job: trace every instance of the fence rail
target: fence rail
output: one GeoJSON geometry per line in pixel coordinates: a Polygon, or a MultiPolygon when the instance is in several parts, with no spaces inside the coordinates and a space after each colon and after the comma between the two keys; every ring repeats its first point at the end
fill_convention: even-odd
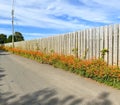
{"type": "MultiPolygon", "coordinates": [[[[107,52],[106,53],[104,59],[107,63],[112,65],[117,64],[115,65],[120,65],[120,44],[120,24],[115,24],[113,25],[112,25],[100,27],[89,29],[69,33],[55,36],[53,36],[46,38],[39,39],[26,41],[18,42],[15,43],[15,47],[18,47],[29,50],[39,50],[48,53],[53,51],[59,54],[71,55],[75,55],[77,57],[89,59],[94,58],[98,58],[102,57],[100,52],[106,49],[109,51],[107,52]]],[[[11,43],[7,44],[4,45],[6,46],[11,46],[11,43]]]]}

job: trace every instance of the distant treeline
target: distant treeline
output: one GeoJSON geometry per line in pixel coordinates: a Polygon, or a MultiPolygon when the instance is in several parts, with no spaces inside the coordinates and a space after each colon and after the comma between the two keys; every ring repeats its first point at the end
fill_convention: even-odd
{"type": "MultiPolygon", "coordinates": [[[[7,38],[7,35],[2,33],[0,35],[0,44],[8,43],[12,42],[12,35],[9,35],[7,38]]],[[[15,32],[14,35],[14,42],[23,41],[24,41],[24,37],[23,37],[22,33],[18,32],[15,32]]]]}

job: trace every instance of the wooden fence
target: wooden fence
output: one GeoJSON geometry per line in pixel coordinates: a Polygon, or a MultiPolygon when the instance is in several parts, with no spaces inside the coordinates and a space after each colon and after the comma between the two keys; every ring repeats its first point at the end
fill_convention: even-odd
{"type": "MultiPolygon", "coordinates": [[[[83,30],[60,35],[52,36],[50,37],[33,40],[18,42],[15,43],[15,47],[18,47],[29,50],[39,50],[48,53],[53,52],[53,51],[60,54],[70,55],[74,55],[77,57],[83,58],[85,59],[98,58],[102,57],[101,55],[101,51],[108,50],[105,54],[104,60],[107,61],[108,64],[114,65],[120,65],[120,44],[120,24],[114,24],[116,25],[111,25],[107,26],[94,28],[90,29],[83,30]]],[[[6,46],[11,45],[11,43],[7,44],[5,44],[6,46]]]]}

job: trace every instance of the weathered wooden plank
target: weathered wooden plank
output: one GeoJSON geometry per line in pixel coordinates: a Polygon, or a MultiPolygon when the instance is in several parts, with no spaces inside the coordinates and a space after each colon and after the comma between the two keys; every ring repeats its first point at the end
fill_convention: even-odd
{"type": "Polygon", "coordinates": [[[84,30],[83,33],[83,55],[82,55],[85,60],[85,56],[86,46],[86,30],[84,30]]]}
{"type": "Polygon", "coordinates": [[[88,48],[88,30],[86,28],[85,33],[85,45],[84,58],[87,59],[88,59],[88,50],[87,52],[88,48]]]}
{"type": "Polygon", "coordinates": [[[100,27],[100,59],[102,57],[101,54],[101,52],[104,48],[104,36],[103,32],[104,34],[103,27],[100,27]]]}
{"type": "Polygon", "coordinates": [[[74,52],[75,47],[75,43],[74,39],[75,41],[74,37],[74,33],[71,33],[71,51],[72,53],[70,54],[75,55],[74,52]]]}
{"type": "Polygon", "coordinates": [[[78,59],[78,32],[75,32],[75,43],[76,55],[75,55],[78,59]]]}
{"type": "Polygon", "coordinates": [[[81,41],[80,36],[80,31],[78,31],[78,57],[80,58],[81,57],[80,52],[81,49],[80,48],[81,41]]]}
{"type": "Polygon", "coordinates": [[[118,35],[118,66],[120,66],[120,25],[119,23],[118,35]]]}
{"type": "Polygon", "coordinates": [[[91,29],[91,56],[93,59],[94,55],[94,50],[93,46],[94,42],[93,44],[94,40],[94,29],[91,29]]]}
{"type": "Polygon", "coordinates": [[[69,52],[68,47],[69,47],[68,44],[69,43],[68,36],[68,32],[66,35],[66,55],[68,55],[68,50],[69,52]]]}
{"type": "Polygon", "coordinates": [[[113,32],[114,36],[114,46],[112,47],[114,47],[113,51],[114,49],[113,53],[114,51],[113,55],[114,53],[113,58],[113,63],[114,65],[117,64],[117,56],[118,46],[118,42],[117,44],[118,40],[117,37],[118,39],[118,25],[116,23],[114,26],[114,34],[113,32]]]}
{"type": "Polygon", "coordinates": [[[57,54],[57,47],[58,49],[57,44],[57,36],[55,36],[54,43],[55,41],[54,45],[55,43],[55,51],[57,54]]]}
{"type": "Polygon", "coordinates": [[[60,50],[59,46],[60,48],[59,39],[59,34],[57,37],[57,44],[58,50],[57,48],[57,53],[60,54],[59,52],[60,52],[59,48],[60,50]]]}
{"type": "MultiPolygon", "coordinates": [[[[104,51],[105,49],[108,50],[109,49],[108,40],[109,37],[108,32],[108,26],[105,26],[104,29],[104,38],[105,38],[104,42],[105,46],[104,44],[104,51]]],[[[107,63],[109,63],[108,56],[109,58],[108,53],[107,51],[105,54],[105,58],[104,58],[107,63]]]]}
{"type": "Polygon", "coordinates": [[[63,38],[63,51],[66,56],[66,35],[64,33],[63,38]]]}
{"type": "Polygon", "coordinates": [[[87,33],[87,38],[88,36],[87,40],[88,38],[87,43],[88,44],[87,47],[88,51],[87,52],[87,58],[90,59],[90,30],[88,28],[87,33]]]}
{"type": "Polygon", "coordinates": [[[93,56],[93,52],[92,49],[93,51],[92,44],[92,37],[93,39],[92,34],[92,29],[89,29],[89,34],[90,38],[89,45],[89,52],[88,52],[90,56],[90,60],[93,56]]]}
{"type": "Polygon", "coordinates": [[[95,58],[95,42],[94,44],[95,40],[95,31],[93,27],[92,32],[92,58],[95,58]]]}
{"type": "Polygon", "coordinates": [[[70,42],[71,44],[70,39],[70,33],[68,33],[68,55],[71,55],[71,51],[70,48],[71,50],[70,42]]]}
{"type": "Polygon", "coordinates": [[[96,29],[96,58],[99,58],[100,56],[99,57],[100,53],[100,49],[99,51],[100,48],[99,43],[100,45],[99,40],[100,38],[99,37],[100,33],[99,35],[100,32],[98,26],[96,29]]]}
{"type": "Polygon", "coordinates": [[[109,31],[108,29],[109,35],[109,50],[108,48],[109,52],[109,56],[108,54],[109,58],[109,64],[112,65],[112,37],[113,31],[112,33],[113,29],[112,25],[109,25],[109,31]]]}
{"type": "Polygon", "coordinates": [[[61,56],[61,35],[59,35],[59,53],[61,56]]]}
{"type": "Polygon", "coordinates": [[[109,43],[110,45],[109,40],[109,26],[107,26],[107,50],[108,48],[107,57],[107,63],[109,66],[109,43]]]}
{"type": "Polygon", "coordinates": [[[94,31],[95,29],[94,35],[95,33],[94,38],[94,50],[95,48],[94,54],[95,52],[95,58],[97,58],[97,29],[95,27],[94,31]]]}
{"type": "Polygon", "coordinates": [[[82,32],[80,32],[80,58],[82,58],[82,32]]]}
{"type": "Polygon", "coordinates": [[[64,35],[62,35],[61,38],[61,49],[63,55],[64,53],[64,35]]]}
{"type": "Polygon", "coordinates": [[[117,66],[119,66],[119,24],[117,24],[117,66]]]}
{"type": "Polygon", "coordinates": [[[84,31],[81,31],[81,58],[83,58],[84,52],[84,31]]]}
{"type": "Polygon", "coordinates": [[[69,55],[69,34],[68,32],[66,36],[67,38],[67,43],[66,41],[67,45],[67,55],[69,55]]]}

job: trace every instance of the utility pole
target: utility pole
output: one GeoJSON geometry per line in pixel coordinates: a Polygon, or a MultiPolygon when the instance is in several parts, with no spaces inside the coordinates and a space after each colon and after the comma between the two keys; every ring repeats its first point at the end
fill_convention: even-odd
{"type": "Polygon", "coordinates": [[[14,49],[14,0],[13,0],[12,7],[12,46],[14,49]]]}

